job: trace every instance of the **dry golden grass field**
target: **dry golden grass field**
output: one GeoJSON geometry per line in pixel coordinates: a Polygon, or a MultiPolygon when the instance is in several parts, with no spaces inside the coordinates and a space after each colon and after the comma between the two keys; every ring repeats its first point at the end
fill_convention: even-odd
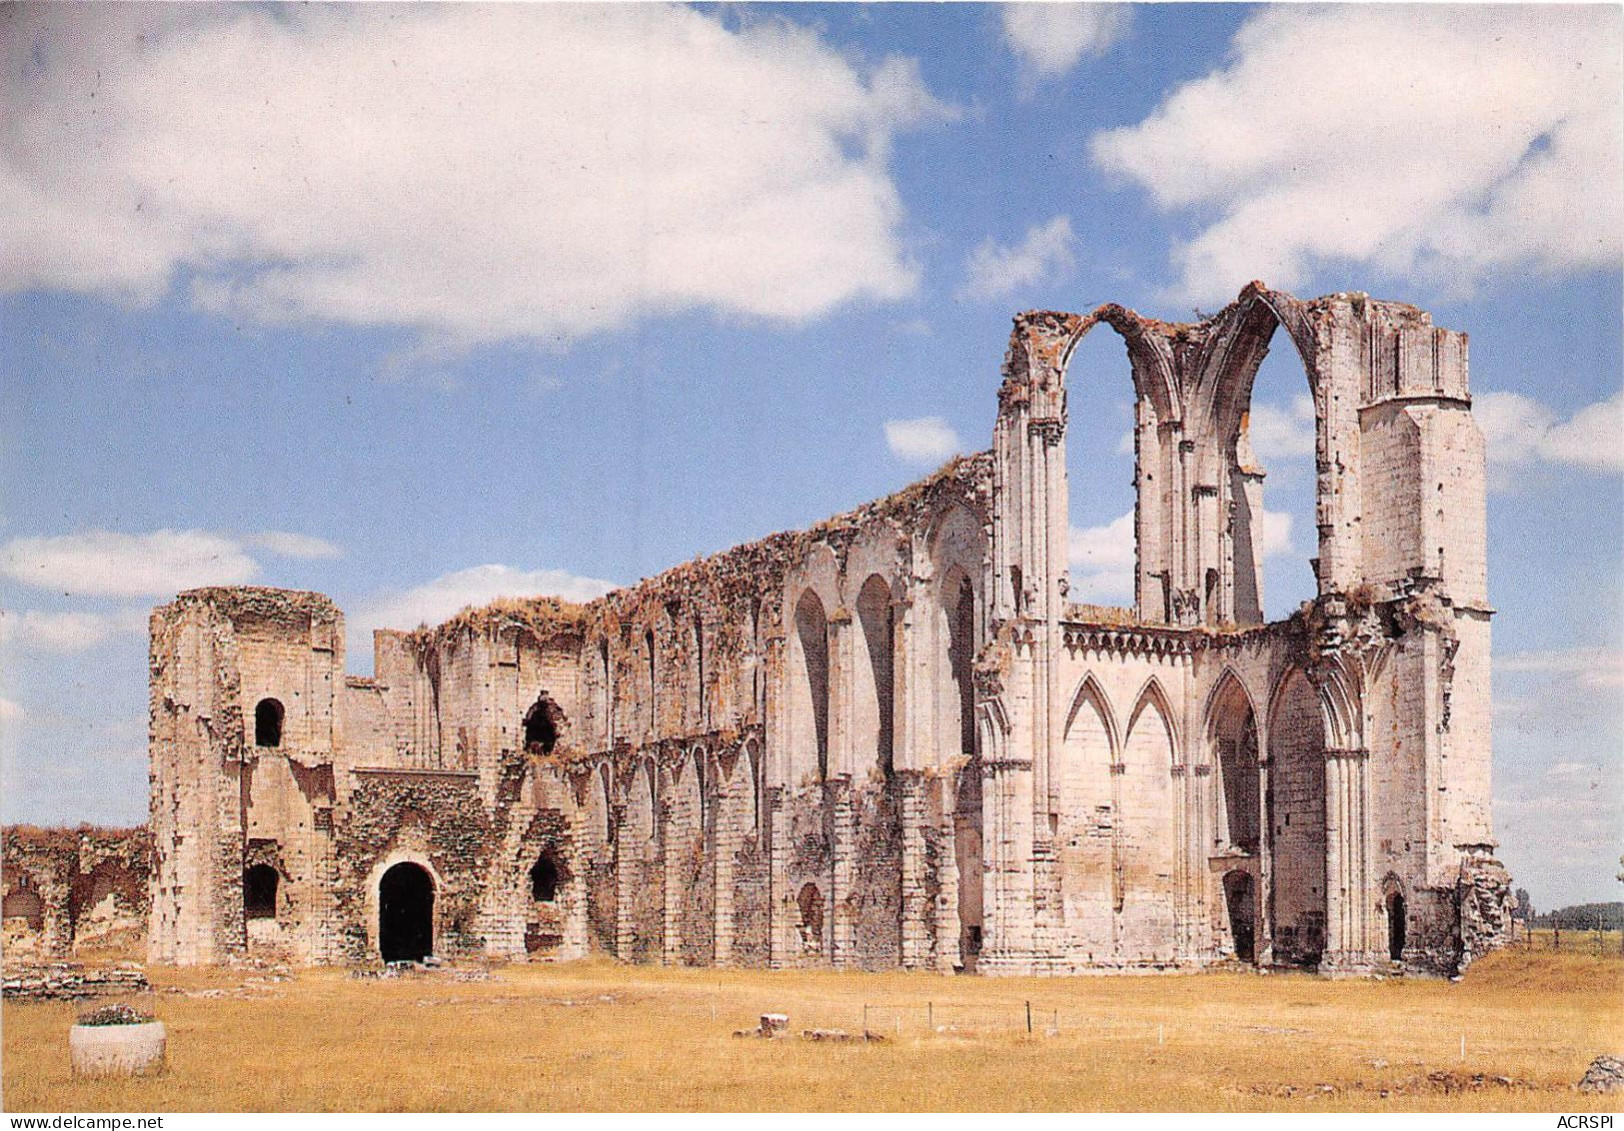
{"type": "Polygon", "coordinates": [[[1613,1111],[1620,1098],[1581,1096],[1572,1088],[1593,1056],[1624,1051],[1624,958],[1537,950],[1501,952],[1479,962],[1461,983],[1410,979],[1330,981],[1309,976],[1225,973],[1185,976],[1048,979],[981,979],[905,974],[727,972],[626,967],[600,962],[495,968],[489,981],[458,982],[448,970],[389,980],[361,980],[340,969],[303,970],[281,983],[252,972],[148,970],[157,990],[143,1002],[169,1026],[171,1063],[165,1075],[146,1080],[78,1081],[69,1073],[66,1037],[76,1009],[65,1003],[4,1003],[3,1103],[8,1111],[615,1110],[1476,1110],[1613,1111]],[[733,1037],[767,1011],[789,1013],[795,1037],[770,1041],[733,1037]],[[860,1032],[866,1023],[883,1041],[832,1044],[801,1039],[800,1030],[822,1026],[860,1032]]]}

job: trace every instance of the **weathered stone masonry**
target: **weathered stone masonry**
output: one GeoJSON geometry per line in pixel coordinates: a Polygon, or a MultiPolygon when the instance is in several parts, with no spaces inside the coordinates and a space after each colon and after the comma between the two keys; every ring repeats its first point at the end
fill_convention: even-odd
{"type": "Polygon", "coordinates": [[[1489,650],[1482,439],[1470,415],[1465,334],[1439,329],[1418,309],[1349,293],[1303,302],[1253,283],[1221,314],[1191,326],[1157,322],[1112,305],[1083,316],[1036,311],[1015,318],[991,447],[893,496],[817,525],[697,560],[583,606],[545,599],[497,602],[430,629],[376,633],[373,678],[346,676],[341,614],[321,595],[244,587],[188,591],[152,615],[152,959],[203,963],[262,953],[310,963],[437,955],[575,957],[594,950],[645,963],[1019,972],[1191,968],[1227,961],[1361,972],[1391,965],[1450,972],[1499,939],[1507,892],[1489,821],[1489,650]],[[1067,600],[1066,364],[1078,340],[1101,327],[1124,338],[1137,398],[1136,602],[1132,610],[1080,606],[1067,600]],[[1285,622],[1264,624],[1257,534],[1264,478],[1246,438],[1251,382],[1275,332],[1301,357],[1317,414],[1318,597],[1285,622]]]}
{"type": "Polygon", "coordinates": [[[152,846],[147,829],[109,829],[86,826],[76,829],[45,829],[29,826],[9,826],[4,829],[0,868],[3,879],[4,954],[9,968],[14,962],[64,957],[78,952],[138,943],[145,932],[150,908],[149,893],[152,846]]]}

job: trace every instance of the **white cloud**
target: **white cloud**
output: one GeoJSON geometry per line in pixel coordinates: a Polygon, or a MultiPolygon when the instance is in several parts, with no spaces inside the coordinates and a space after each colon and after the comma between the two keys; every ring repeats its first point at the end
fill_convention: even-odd
{"type": "Polygon", "coordinates": [[[1134,515],[1132,510],[1104,525],[1086,528],[1070,527],[1068,539],[1068,555],[1070,566],[1070,587],[1067,598],[1078,602],[1100,604],[1129,603],[1133,601],[1136,554],[1134,515]]]}
{"type": "Polygon", "coordinates": [[[1001,7],[1005,40],[1012,51],[1041,78],[1052,78],[1065,74],[1084,56],[1099,57],[1126,34],[1131,23],[1131,9],[1125,5],[1106,3],[1009,3],[1001,7]]]}
{"type": "Polygon", "coordinates": [[[0,697],[0,722],[15,722],[26,718],[26,712],[22,706],[14,701],[7,698],[0,697]]]}
{"type": "Polygon", "coordinates": [[[1612,887],[1620,849],[1620,829],[1624,827],[1624,771],[1616,760],[1579,767],[1558,762],[1540,778],[1524,783],[1515,795],[1501,793],[1493,802],[1495,831],[1503,847],[1502,857],[1524,885],[1536,894],[1536,903],[1559,903],[1596,898],[1593,893],[1612,887]]]}
{"type": "Polygon", "coordinates": [[[900,336],[927,337],[933,333],[932,325],[927,319],[920,317],[897,322],[891,325],[888,329],[890,333],[900,336]]]}
{"type": "Polygon", "coordinates": [[[1624,391],[1609,399],[1583,408],[1567,421],[1555,424],[1545,433],[1540,446],[1541,454],[1547,461],[1585,467],[1595,470],[1616,471],[1624,470],[1624,391]]]}
{"type": "Polygon", "coordinates": [[[193,586],[244,584],[258,574],[258,565],[234,540],[202,531],[160,531],[143,535],[130,535],[101,530],[93,530],[69,535],[12,539],[0,548],[0,571],[24,584],[82,596],[166,596],[193,586]]]}
{"type": "Polygon", "coordinates": [[[338,558],[344,556],[342,548],[331,542],[317,537],[295,533],[278,531],[266,531],[249,537],[248,541],[260,546],[279,556],[306,560],[338,558]]]}
{"type": "Polygon", "coordinates": [[[1182,298],[1204,302],[1228,300],[1251,277],[1289,288],[1307,283],[1320,263],[1359,263],[1398,279],[1418,274],[1460,289],[1496,270],[1528,268],[1543,272],[1617,268],[1624,242],[1624,193],[1621,189],[1621,23],[1617,7],[1373,5],[1289,6],[1261,10],[1236,33],[1226,67],[1176,88],[1144,122],[1095,134],[1091,154],[1102,168],[1142,184],[1159,207],[1213,220],[1173,253],[1182,298]]]}
{"type": "Polygon", "coordinates": [[[894,455],[910,463],[935,465],[941,463],[962,450],[964,442],[944,418],[933,416],[914,419],[886,421],[884,427],[888,447],[894,455]]]}
{"type": "MultiPolygon", "coordinates": [[[[1134,575],[1137,564],[1133,514],[1131,510],[1106,524],[1089,528],[1070,527],[1068,539],[1068,552],[1071,585],[1068,596],[1072,601],[1103,604],[1132,602],[1134,593],[1134,575]]],[[[1264,510],[1262,514],[1262,530],[1259,548],[1263,559],[1292,554],[1292,517],[1289,513],[1264,510]]]]}
{"type": "Polygon", "coordinates": [[[149,613],[144,609],[132,608],[109,613],[76,611],[58,612],[26,611],[18,613],[0,612],[0,640],[14,641],[23,646],[51,652],[78,652],[94,647],[117,635],[147,633],[149,613]]]}
{"type": "Polygon", "coordinates": [[[1292,540],[1293,516],[1288,512],[1278,512],[1270,511],[1265,508],[1261,515],[1261,538],[1259,547],[1261,559],[1266,560],[1270,558],[1292,555],[1295,551],[1292,540]]]}
{"type": "Polygon", "coordinates": [[[3,17],[4,80],[0,80],[0,206],[13,225],[0,249],[0,291],[51,287],[149,303],[189,276],[196,303],[243,317],[406,327],[430,343],[568,339],[624,324],[639,315],[698,309],[785,320],[814,318],[854,299],[891,300],[913,292],[918,277],[899,236],[903,210],[886,162],[897,132],[951,115],[925,88],[912,61],[894,58],[863,68],[788,21],[766,19],[734,32],[707,14],[676,6],[563,4],[501,6],[8,8],[3,17]]]}
{"type": "Polygon", "coordinates": [[[1581,409],[1564,422],[1555,411],[1538,401],[1514,392],[1485,392],[1474,397],[1474,414],[1484,435],[1491,466],[1491,487],[1503,490],[1511,485],[1510,471],[1537,462],[1576,466],[1598,471],[1624,471],[1624,392],[1581,409]]]}
{"type": "Polygon", "coordinates": [[[381,594],[360,611],[356,621],[359,628],[392,628],[408,630],[422,624],[439,624],[468,606],[481,606],[501,597],[553,596],[576,602],[587,602],[618,587],[612,582],[574,575],[562,570],[523,571],[499,564],[487,564],[448,573],[409,590],[381,594]]]}
{"type": "Polygon", "coordinates": [[[966,262],[966,279],[959,292],[959,298],[995,299],[1062,275],[1073,267],[1075,238],[1069,218],[1059,214],[1045,224],[1032,226],[1019,246],[1012,248],[1002,246],[988,238],[971,253],[966,262]]]}
{"type": "Polygon", "coordinates": [[[1609,647],[1578,647],[1567,649],[1521,652],[1496,655],[1493,660],[1494,674],[1542,674],[1571,676],[1579,686],[1600,689],[1624,689],[1624,652],[1609,647]]]}
{"type": "Polygon", "coordinates": [[[1305,395],[1297,395],[1285,409],[1272,404],[1253,402],[1250,412],[1248,437],[1254,451],[1266,466],[1274,460],[1290,460],[1313,456],[1315,449],[1315,412],[1312,399],[1305,395]]]}
{"type": "Polygon", "coordinates": [[[1484,436],[1489,460],[1509,465],[1521,465],[1537,460],[1543,439],[1555,422],[1555,413],[1543,404],[1521,394],[1509,392],[1483,392],[1474,397],[1474,415],[1484,436]]]}

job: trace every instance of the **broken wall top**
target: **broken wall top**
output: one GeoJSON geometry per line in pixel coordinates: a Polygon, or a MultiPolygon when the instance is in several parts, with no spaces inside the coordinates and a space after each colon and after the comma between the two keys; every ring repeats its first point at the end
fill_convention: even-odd
{"type": "Polygon", "coordinates": [[[303,624],[341,621],[342,615],[330,598],[317,592],[258,586],[216,586],[181,591],[171,603],[160,607],[160,611],[175,614],[195,609],[216,613],[232,620],[257,620],[294,626],[303,624]]]}
{"type": "Polygon", "coordinates": [[[464,634],[492,635],[511,625],[530,630],[540,641],[575,646],[594,628],[608,635],[648,621],[653,609],[673,616],[701,601],[708,607],[740,611],[754,598],[769,610],[776,608],[778,591],[788,573],[803,562],[813,545],[829,545],[839,558],[864,530],[888,520],[904,530],[922,530],[945,497],[973,501],[986,510],[990,505],[993,464],[990,451],[954,458],[936,472],[892,494],[832,517],[802,531],[781,532],[679,565],[582,605],[551,597],[503,598],[483,606],[466,608],[440,625],[397,634],[419,648],[443,645],[464,634]]]}
{"type": "Polygon", "coordinates": [[[1106,323],[1123,337],[1137,397],[1150,401],[1160,422],[1180,420],[1216,395],[1210,390],[1238,370],[1255,368],[1278,326],[1294,344],[1313,386],[1330,377],[1319,370],[1339,334],[1356,329],[1363,379],[1357,392],[1366,404],[1393,397],[1440,397],[1468,400],[1467,334],[1433,327],[1430,313],[1410,304],[1373,298],[1359,292],[1340,292],[1303,301],[1253,280],[1225,309],[1190,324],[1151,318],[1117,304],[1104,304],[1085,314],[1038,310],[1015,315],[998,398],[1003,411],[1029,404],[1037,416],[1059,416],[1061,402],[1049,393],[1059,391],[1073,346],[1097,324],[1106,323]]]}

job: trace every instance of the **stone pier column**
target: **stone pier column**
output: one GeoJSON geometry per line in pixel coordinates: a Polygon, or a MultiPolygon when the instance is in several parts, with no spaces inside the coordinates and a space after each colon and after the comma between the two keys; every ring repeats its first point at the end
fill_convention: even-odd
{"type": "Polygon", "coordinates": [[[924,969],[930,967],[932,903],[929,894],[926,870],[926,811],[923,779],[917,771],[897,771],[896,783],[901,832],[901,958],[904,969],[924,969]]]}
{"type": "MultiPolygon", "coordinates": [[[[566,959],[576,959],[586,957],[589,951],[590,921],[589,914],[589,890],[594,854],[584,846],[588,836],[582,821],[578,817],[574,822],[572,847],[570,854],[571,880],[565,889],[566,907],[564,936],[559,957],[566,959]]],[[[525,944],[522,936],[519,942],[521,952],[525,944]]]]}
{"type": "Polygon", "coordinates": [[[1368,749],[1327,749],[1326,754],[1326,878],[1327,932],[1322,969],[1331,972],[1358,972],[1372,969],[1380,957],[1371,945],[1371,910],[1376,898],[1369,885],[1369,817],[1366,809],[1368,749]]]}
{"type": "Polygon", "coordinates": [[[856,933],[855,910],[849,897],[854,891],[858,864],[856,857],[857,848],[856,821],[852,783],[849,776],[842,776],[826,783],[825,803],[828,807],[831,861],[830,903],[831,907],[831,964],[838,969],[856,965],[856,933]]]}
{"type": "MultiPolygon", "coordinates": [[[[1259,854],[1259,877],[1255,895],[1257,901],[1256,918],[1259,933],[1255,943],[1256,962],[1260,966],[1266,967],[1273,964],[1273,942],[1274,926],[1273,899],[1274,833],[1271,825],[1272,759],[1265,757],[1259,761],[1258,826],[1260,831],[1259,854]]],[[[1264,735],[1260,735],[1260,749],[1268,749],[1263,744],[1264,735]]]]}
{"type": "Polygon", "coordinates": [[[614,805],[614,826],[616,834],[612,850],[615,878],[615,957],[624,962],[631,962],[634,951],[634,932],[632,908],[633,879],[628,870],[638,862],[629,858],[626,850],[628,835],[625,804],[614,805]]]}
{"type": "Polygon", "coordinates": [[[1034,774],[1030,760],[1006,760],[985,764],[983,780],[983,856],[985,867],[983,922],[987,935],[978,968],[1001,973],[1026,973],[1031,971],[1034,933],[1032,796],[1034,774]]]}
{"type": "Polygon", "coordinates": [[[1175,806],[1174,818],[1175,842],[1179,847],[1175,862],[1174,889],[1175,893],[1175,956],[1181,962],[1198,957],[1199,945],[1192,886],[1203,861],[1192,827],[1191,777],[1184,762],[1175,762],[1171,768],[1175,806]]]}
{"type": "Polygon", "coordinates": [[[1057,845],[1051,835],[1048,813],[1034,814],[1032,848],[1032,917],[1029,961],[1036,963],[1038,956],[1053,957],[1056,946],[1056,932],[1062,905],[1057,845]]]}
{"type": "Polygon", "coordinates": [[[768,835],[769,889],[769,966],[774,970],[796,965],[799,948],[794,919],[793,892],[789,892],[788,869],[790,854],[790,819],[784,808],[784,787],[773,787],[767,791],[764,826],[768,835]]]}
{"type": "Polygon", "coordinates": [[[751,786],[746,756],[741,753],[734,767],[732,776],[724,783],[718,774],[714,830],[710,849],[713,854],[713,916],[713,963],[718,966],[731,966],[734,935],[735,861],[742,835],[739,799],[742,791],[747,791],[751,786]]]}
{"type": "Polygon", "coordinates": [[[73,939],[73,923],[71,907],[71,878],[53,871],[46,880],[35,879],[35,893],[40,900],[42,908],[42,926],[40,942],[42,953],[53,958],[65,958],[71,954],[73,939]]]}
{"type": "Polygon", "coordinates": [[[956,794],[951,781],[938,778],[932,782],[928,803],[928,811],[936,830],[937,846],[937,878],[938,888],[934,910],[934,963],[937,972],[952,973],[961,961],[958,904],[959,870],[957,865],[955,816],[956,794]]]}
{"type": "Polygon", "coordinates": [[[1191,920],[1194,927],[1193,945],[1198,952],[1210,956],[1217,954],[1217,940],[1214,936],[1212,902],[1208,895],[1219,894],[1213,892],[1213,877],[1209,861],[1215,833],[1210,817],[1214,810],[1216,787],[1213,780],[1214,766],[1209,762],[1202,762],[1192,766],[1190,779],[1192,831],[1197,850],[1196,867],[1191,877],[1191,920]]]}
{"type": "Polygon", "coordinates": [[[661,874],[663,893],[662,963],[669,966],[681,965],[681,906],[682,898],[680,878],[681,834],[683,823],[670,795],[673,791],[667,788],[661,802],[661,874]]]}

